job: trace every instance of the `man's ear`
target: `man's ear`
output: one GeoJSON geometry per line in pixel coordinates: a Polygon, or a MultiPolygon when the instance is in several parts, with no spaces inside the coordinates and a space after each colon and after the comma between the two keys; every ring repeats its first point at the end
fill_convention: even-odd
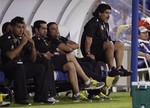
{"type": "Polygon", "coordinates": [[[10,31],[12,32],[14,28],[14,26],[10,25],[10,31]]]}
{"type": "Polygon", "coordinates": [[[101,16],[101,13],[99,11],[99,16],[101,16]]]}
{"type": "Polygon", "coordinates": [[[38,31],[38,29],[37,28],[34,29],[35,31],[36,34],[38,31]]]}

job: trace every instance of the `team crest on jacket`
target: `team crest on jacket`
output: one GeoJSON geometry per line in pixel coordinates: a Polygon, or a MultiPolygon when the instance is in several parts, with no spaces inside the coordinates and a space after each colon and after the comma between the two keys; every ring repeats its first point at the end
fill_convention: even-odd
{"type": "Polygon", "coordinates": [[[104,30],[104,28],[102,24],[101,26],[101,30],[104,30]]]}
{"type": "Polygon", "coordinates": [[[14,49],[14,46],[12,44],[11,49],[14,49]]]}

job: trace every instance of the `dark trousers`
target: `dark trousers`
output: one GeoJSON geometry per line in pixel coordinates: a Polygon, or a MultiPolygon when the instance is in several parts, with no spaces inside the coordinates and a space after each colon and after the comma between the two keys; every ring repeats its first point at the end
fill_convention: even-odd
{"type": "Polygon", "coordinates": [[[26,79],[29,78],[34,78],[35,80],[35,95],[34,99],[39,101],[43,101],[47,100],[48,96],[48,87],[46,81],[47,83],[46,75],[47,77],[47,74],[45,70],[46,70],[44,65],[35,63],[32,63],[26,62],[22,64],[17,64],[17,62],[10,62],[5,65],[3,65],[3,71],[5,72],[6,76],[9,80],[14,80],[14,89],[15,101],[18,101],[27,99],[28,94],[26,84],[26,79]]]}
{"type": "Polygon", "coordinates": [[[50,61],[52,60],[47,59],[44,57],[37,57],[37,58],[36,62],[39,63],[43,64],[45,66],[47,74],[48,74],[47,77],[47,84],[50,92],[50,96],[52,97],[56,95],[56,88],[54,78],[54,66],[52,62],[50,61]]]}
{"type": "MultiPolygon", "coordinates": [[[[102,77],[102,72],[100,66],[100,65],[97,61],[91,60],[90,62],[89,58],[85,58],[83,59],[77,59],[81,66],[87,76],[93,78],[95,80],[105,82],[105,78],[107,77],[102,77]]],[[[89,96],[90,99],[93,95],[97,95],[100,94],[101,90],[97,89],[99,90],[88,90],[89,96]]]]}

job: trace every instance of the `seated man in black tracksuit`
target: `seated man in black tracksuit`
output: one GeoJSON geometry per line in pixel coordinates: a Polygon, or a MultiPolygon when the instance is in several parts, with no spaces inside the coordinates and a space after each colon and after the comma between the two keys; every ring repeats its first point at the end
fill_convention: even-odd
{"type": "Polygon", "coordinates": [[[60,35],[58,28],[58,26],[55,22],[51,22],[47,24],[47,34],[48,32],[47,36],[48,34],[48,39],[51,40],[53,45],[57,48],[59,49],[57,50],[61,53],[64,53],[62,52],[66,53],[70,53],[79,48],[79,45],[75,42],[70,40],[65,37],[61,36],[60,35]]]}
{"type": "MultiPolygon", "coordinates": [[[[55,22],[51,22],[47,24],[48,38],[47,38],[52,44],[54,46],[58,52],[63,53],[70,53],[79,48],[79,45],[76,43],[62,36],[60,36],[58,28],[58,26],[55,22]]],[[[98,63],[94,60],[90,59],[90,57],[87,57],[83,58],[77,58],[78,62],[82,65],[81,66],[87,75],[87,76],[91,77],[96,80],[99,81],[101,81],[106,82],[106,78],[107,80],[107,85],[108,83],[108,78],[109,78],[109,86],[113,86],[112,85],[111,83],[113,82],[113,85],[118,79],[118,77],[111,77],[111,78],[107,77],[107,75],[102,75],[102,72],[98,63]],[[114,82],[112,81],[116,81],[114,82]]],[[[92,93],[98,94],[101,92],[97,90],[95,91],[90,92],[92,93]]]]}
{"type": "Polygon", "coordinates": [[[30,34],[29,33],[26,29],[24,19],[21,17],[15,17],[15,18],[11,20],[11,29],[10,33],[3,35],[0,39],[1,56],[2,62],[2,69],[5,73],[7,79],[15,81],[14,82],[14,93],[15,103],[17,104],[30,105],[30,103],[25,100],[28,98],[28,94],[26,84],[26,79],[29,78],[34,78],[35,80],[35,91],[34,102],[53,103],[48,100],[48,87],[47,72],[44,65],[37,63],[35,63],[36,57],[36,53],[34,41],[30,38],[30,34]]]}
{"type": "Polygon", "coordinates": [[[98,61],[102,61],[108,64],[108,67],[110,71],[108,74],[109,74],[109,76],[117,75],[124,76],[129,76],[133,73],[132,72],[125,69],[122,64],[123,58],[124,43],[120,41],[116,40],[117,41],[112,41],[111,36],[109,36],[109,26],[108,22],[111,12],[111,7],[107,4],[100,4],[97,8],[93,13],[93,17],[85,24],[81,40],[81,46],[80,46],[83,56],[89,56],[89,57],[98,61]],[[115,67],[114,61],[115,59],[116,65],[115,67]]]}
{"type": "Polygon", "coordinates": [[[79,90],[77,75],[83,80],[85,85],[87,86],[86,89],[98,89],[104,86],[104,83],[98,83],[97,81],[93,80],[90,79],[84,72],[74,56],[70,54],[60,54],[56,53],[55,48],[53,48],[52,44],[47,39],[47,23],[45,21],[41,20],[38,20],[34,22],[34,26],[35,36],[34,35],[33,39],[35,43],[36,50],[38,51],[39,56],[41,56],[51,60],[54,65],[56,71],[57,70],[61,70],[63,72],[68,72],[68,74],[69,80],[73,88],[74,95],[74,99],[77,100],[81,99],[80,93],[79,90]]]}
{"type": "MultiPolygon", "coordinates": [[[[47,40],[52,43],[52,44],[55,49],[56,50],[57,50],[56,52],[64,54],[70,53],[79,48],[79,45],[75,42],[68,39],[62,36],[60,36],[58,28],[58,26],[55,22],[51,22],[47,24],[48,32],[47,36],[48,34],[47,40]]],[[[96,65],[96,62],[88,57],[82,58],[77,58],[76,56],[76,58],[81,65],[84,63],[89,63],[87,62],[91,63],[93,62],[94,64],[92,65],[96,65]]],[[[95,80],[101,81],[103,80],[100,80],[100,77],[95,80]]],[[[90,74],[88,73],[86,72],[86,74],[90,74]]],[[[90,67],[88,68],[90,69],[90,67]]],[[[88,70],[90,71],[92,70],[88,70]]]]}

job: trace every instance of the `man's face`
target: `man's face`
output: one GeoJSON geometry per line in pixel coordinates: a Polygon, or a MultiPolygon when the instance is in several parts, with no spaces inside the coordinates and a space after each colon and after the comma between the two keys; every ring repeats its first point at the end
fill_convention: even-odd
{"type": "Polygon", "coordinates": [[[112,11],[108,9],[103,12],[104,13],[99,13],[99,17],[105,22],[107,23],[110,17],[111,12],[112,11]]]}
{"type": "Polygon", "coordinates": [[[139,36],[139,39],[145,40],[149,40],[149,35],[147,31],[145,32],[141,32],[139,36]]]}
{"type": "Polygon", "coordinates": [[[50,35],[55,38],[59,37],[60,36],[58,28],[58,25],[54,24],[50,25],[52,26],[49,26],[48,30],[49,28],[49,35],[50,35]]]}
{"type": "Polygon", "coordinates": [[[24,24],[22,23],[23,24],[20,23],[15,24],[17,25],[12,26],[12,33],[16,36],[22,36],[24,32],[24,24]]]}
{"type": "Polygon", "coordinates": [[[47,34],[47,24],[40,24],[40,28],[38,30],[36,29],[37,34],[40,36],[46,36],[47,34]]]}

